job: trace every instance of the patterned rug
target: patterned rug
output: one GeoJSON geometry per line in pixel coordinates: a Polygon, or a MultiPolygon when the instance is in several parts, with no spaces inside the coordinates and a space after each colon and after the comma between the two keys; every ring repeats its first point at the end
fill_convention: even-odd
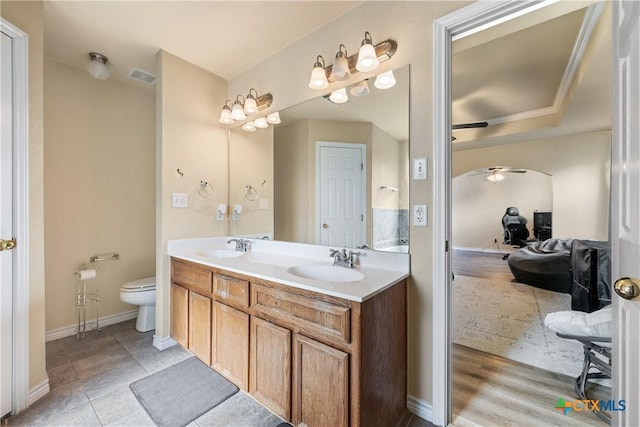
{"type": "Polygon", "coordinates": [[[544,327],[543,323],[546,313],[571,309],[571,295],[549,291],[513,282],[456,275],[452,284],[453,318],[453,339],[455,343],[547,370],[576,377],[582,369],[583,352],[581,344],[575,341],[558,338],[555,333],[544,327]]]}

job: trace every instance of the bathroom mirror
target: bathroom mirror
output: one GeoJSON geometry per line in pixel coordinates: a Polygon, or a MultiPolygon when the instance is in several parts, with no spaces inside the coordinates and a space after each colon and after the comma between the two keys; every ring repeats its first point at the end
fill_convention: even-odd
{"type": "Polygon", "coordinates": [[[397,84],[387,89],[377,89],[374,78],[366,80],[368,94],[354,97],[354,85],[347,87],[348,103],[337,104],[322,96],[280,111],[281,124],[250,132],[235,127],[230,134],[230,171],[229,208],[230,234],[236,236],[263,237],[283,241],[353,247],[365,245],[374,250],[408,252],[409,232],[409,65],[392,71],[397,84]],[[362,159],[363,169],[352,186],[341,190],[331,186],[336,182],[351,182],[352,176],[337,180],[331,175],[332,161],[345,153],[350,161],[354,152],[362,159]],[[345,239],[337,238],[331,233],[339,228],[345,216],[356,222],[346,223],[345,239]],[[233,218],[234,206],[242,211],[233,218]]]}

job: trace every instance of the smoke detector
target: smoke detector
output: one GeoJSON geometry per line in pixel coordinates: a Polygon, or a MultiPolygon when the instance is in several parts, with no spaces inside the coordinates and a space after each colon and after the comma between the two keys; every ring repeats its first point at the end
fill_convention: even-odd
{"type": "Polygon", "coordinates": [[[154,84],[156,80],[156,76],[153,74],[143,70],[136,68],[132,68],[127,76],[132,79],[139,81],[148,85],[154,84]]]}

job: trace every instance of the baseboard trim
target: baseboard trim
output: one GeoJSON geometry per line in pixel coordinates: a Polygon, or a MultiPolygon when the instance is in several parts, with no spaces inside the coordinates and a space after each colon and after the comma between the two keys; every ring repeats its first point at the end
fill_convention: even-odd
{"type": "Polygon", "coordinates": [[[498,249],[494,248],[488,248],[466,247],[459,247],[455,246],[451,249],[458,250],[476,252],[493,253],[497,253],[504,254],[511,253],[517,249],[510,246],[511,245],[507,245],[502,248],[498,249]]]}
{"type": "Polygon", "coordinates": [[[153,342],[153,346],[159,350],[164,350],[178,344],[173,338],[169,337],[160,337],[156,335],[154,335],[153,342]]]}
{"type": "Polygon", "coordinates": [[[50,388],[49,383],[49,378],[43,381],[34,387],[29,389],[28,400],[28,406],[30,406],[50,392],[50,388]]]}
{"type": "Polygon", "coordinates": [[[432,422],[433,418],[433,407],[427,402],[423,400],[407,394],[407,407],[412,413],[429,422],[432,422]]]}
{"type": "MultiPolygon", "coordinates": [[[[138,309],[133,310],[113,315],[103,317],[99,318],[101,327],[111,325],[133,319],[137,318],[138,309]]],[[[77,331],[77,324],[75,324],[45,332],[45,339],[46,342],[70,336],[75,335],[77,331]]],[[[95,324],[95,319],[87,322],[88,323],[95,324]]]]}

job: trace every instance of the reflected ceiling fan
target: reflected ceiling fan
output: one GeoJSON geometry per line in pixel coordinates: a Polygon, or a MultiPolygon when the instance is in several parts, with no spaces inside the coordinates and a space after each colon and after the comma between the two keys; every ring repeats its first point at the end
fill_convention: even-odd
{"type": "MultiPolygon", "coordinates": [[[[488,126],[488,122],[484,121],[480,121],[482,122],[473,122],[457,124],[453,124],[452,127],[452,131],[460,130],[465,129],[479,128],[483,128],[488,126]]],[[[452,141],[456,140],[456,139],[453,135],[452,137],[452,141]]]]}
{"type": "Polygon", "coordinates": [[[478,169],[467,175],[470,176],[475,176],[484,174],[486,175],[486,179],[492,182],[498,182],[503,180],[505,176],[504,173],[518,173],[520,174],[528,172],[524,169],[514,168],[506,166],[495,166],[487,168],[478,169]]]}

